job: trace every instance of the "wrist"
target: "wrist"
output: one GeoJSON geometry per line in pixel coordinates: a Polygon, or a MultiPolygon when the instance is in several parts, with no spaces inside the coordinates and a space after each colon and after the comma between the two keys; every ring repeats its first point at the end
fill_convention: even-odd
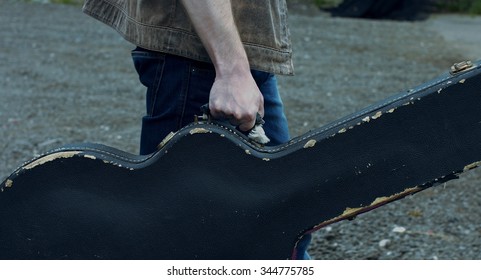
{"type": "Polygon", "coordinates": [[[248,63],[247,57],[244,58],[224,60],[215,61],[214,65],[217,78],[226,78],[235,76],[238,77],[249,76],[251,75],[249,61],[248,63]]]}

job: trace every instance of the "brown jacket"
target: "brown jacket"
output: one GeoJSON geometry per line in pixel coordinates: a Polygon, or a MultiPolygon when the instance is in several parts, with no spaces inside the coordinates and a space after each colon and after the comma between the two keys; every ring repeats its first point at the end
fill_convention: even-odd
{"type": "MultiPolygon", "coordinates": [[[[85,0],[83,11],[87,14],[105,23],[115,29],[127,40],[138,46],[152,50],[182,56],[196,60],[210,62],[210,59],[199,38],[195,32],[187,14],[179,0],[85,0]]],[[[234,18],[249,59],[250,64],[253,69],[279,74],[293,74],[293,69],[291,57],[292,52],[290,38],[290,34],[287,23],[287,6],[285,0],[232,0],[234,18]]]]}

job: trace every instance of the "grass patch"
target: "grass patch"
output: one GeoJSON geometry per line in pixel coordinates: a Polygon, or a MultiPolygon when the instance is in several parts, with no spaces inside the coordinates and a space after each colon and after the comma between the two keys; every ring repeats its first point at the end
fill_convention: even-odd
{"type": "Polygon", "coordinates": [[[462,13],[466,14],[479,15],[481,14],[481,0],[451,0],[447,1],[437,1],[437,6],[440,11],[447,12],[462,13]]]}
{"type": "Polygon", "coordinates": [[[74,5],[78,5],[76,6],[82,5],[84,1],[82,0],[25,0],[26,2],[41,3],[48,3],[59,4],[74,5]]]}
{"type": "Polygon", "coordinates": [[[317,6],[321,8],[326,8],[333,7],[338,5],[343,1],[341,0],[312,0],[313,3],[317,6]]]}
{"type": "Polygon", "coordinates": [[[53,3],[64,4],[74,5],[78,5],[83,4],[83,0],[52,0],[49,2],[53,3]]]}
{"type": "Polygon", "coordinates": [[[287,0],[287,3],[290,4],[290,3],[295,4],[303,4],[314,5],[320,8],[327,8],[336,6],[340,4],[343,0],[287,0]]]}

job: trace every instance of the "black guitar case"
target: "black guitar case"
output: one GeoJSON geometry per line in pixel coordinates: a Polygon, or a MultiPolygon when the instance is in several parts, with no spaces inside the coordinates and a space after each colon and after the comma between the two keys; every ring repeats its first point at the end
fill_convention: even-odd
{"type": "Polygon", "coordinates": [[[283,146],[263,147],[249,141],[245,136],[230,128],[216,122],[200,121],[187,126],[164,140],[157,152],[146,156],[134,155],[101,145],[81,144],[59,148],[26,163],[13,172],[0,186],[0,259],[289,259],[295,255],[296,243],[303,234],[356,215],[454,178],[460,173],[481,164],[481,64],[465,62],[454,65],[452,71],[428,83],[396,95],[349,116],[298,137],[283,146]]]}

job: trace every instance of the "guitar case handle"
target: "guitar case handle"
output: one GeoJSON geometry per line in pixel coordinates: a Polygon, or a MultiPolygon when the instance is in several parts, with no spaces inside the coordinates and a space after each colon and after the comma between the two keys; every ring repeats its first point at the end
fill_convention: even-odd
{"type": "MultiPolygon", "coordinates": [[[[270,142],[270,140],[267,136],[263,128],[265,122],[259,113],[256,114],[256,119],[254,127],[247,131],[241,131],[238,127],[231,124],[228,120],[224,119],[218,119],[215,121],[223,125],[236,130],[245,135],[252,141],[257,144],[264,145],[270,142]]],[[[210,113],[210,109],[208,104],[204,104],[199,108],[203,115],[199,117],[205,120],[212,121],[212,117],[210,113]]]]}

